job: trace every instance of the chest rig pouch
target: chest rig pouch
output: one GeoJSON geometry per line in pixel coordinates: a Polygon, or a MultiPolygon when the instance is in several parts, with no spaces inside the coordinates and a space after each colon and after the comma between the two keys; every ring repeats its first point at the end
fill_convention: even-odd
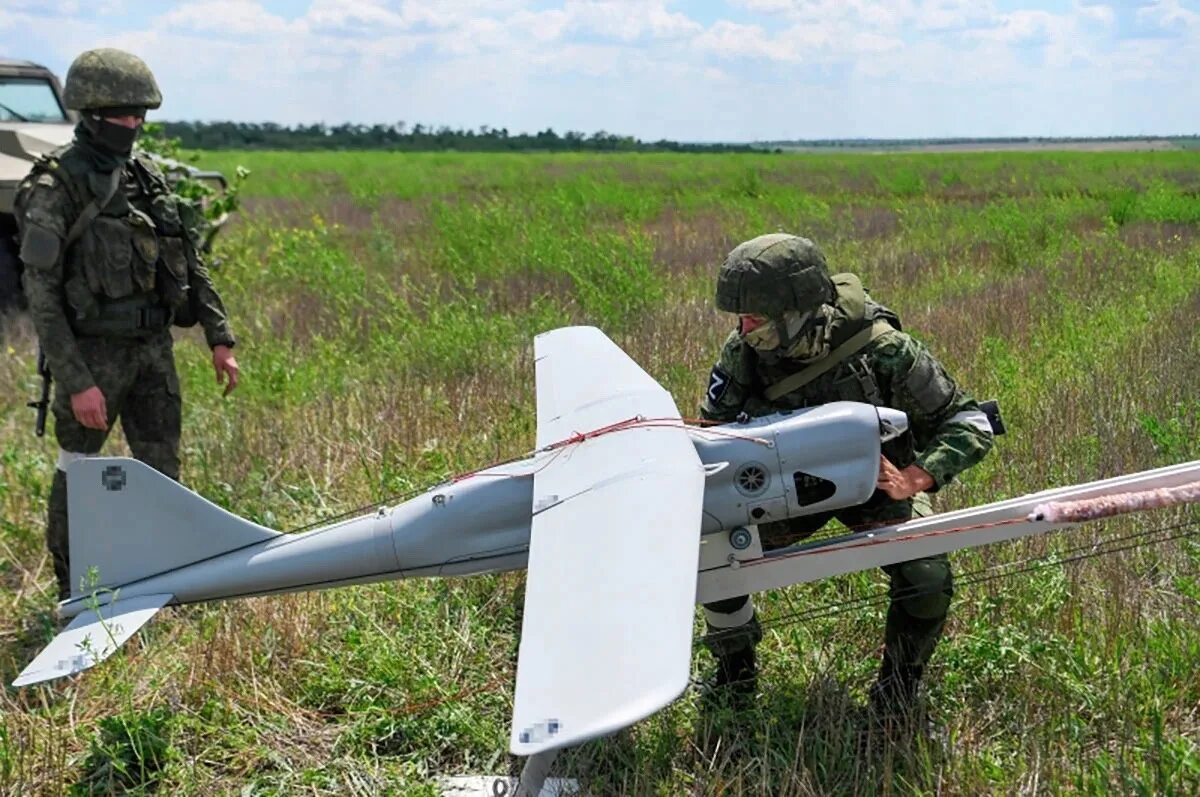
{"type": "Polygon", "coordinates": [[[843,361],[835,373],[835,377],[832,381],[832,387],[839,399],[862,402],[878,406],[885,406],[883,397],[868,358],[866,354],[858,354],[843,361]]]}
{"type": "Polygon", "coordinates": [[[175,312],[177,320],[187,315],[189,301],[189,273],[193,256],[186,230],[182,222],[177,197],[168,193],[158,193],[150,200],[150,210],[158,229],[159,257],[157,268],[157,291],[164,304],[175,312]]]}
{"type": "MultiPolygon", "coordinates": [[[[830,383],[830,391],[837,399],[867,403],[876,406],[888,406],[875,375],[870,358],[867,354],[858,354],[844,360],[835,371],[830,383]]],[[[898,467],[905,467],[915,461],[915,453],[913,436],[911,430],[884,443],[881,452],[887,459],[898,467]]]]}
{"type": "MultiPolygon", "coordinates": [[[[149,215],[131,205],[125,191],[118,190],[82,233],[73,258],[90,291],[104,300],[115,300],[153,291],[156,285],[155,274],[160,251],[154,221],[149,215]]],[[[92,172],[87,178],[91,194],[103,197],[109,188],[109,175],[92,172]]]]}

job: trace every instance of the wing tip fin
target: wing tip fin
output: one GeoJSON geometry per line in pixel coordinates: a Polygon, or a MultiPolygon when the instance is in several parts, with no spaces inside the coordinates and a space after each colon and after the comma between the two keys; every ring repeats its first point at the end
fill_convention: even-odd
{"type": "Polygon", "coordinates": [[[157,594],[115,600],[103,606],[80,613],[49,642],[12,683],[12,687],[23,687],[79,673],[107,659],[174,597],[170,594],[157,594]]]}
{"type": "Polygon", "coordinates": [[[510,751],[513,755],[529,756],[578,745],[599,738],[604,738],[644,720],[672,703],[684,693],[691,681],[690,666],[685,667],[680,675],[669,682],[665,681],[657,688],[644,693],[638,701],[619,706],[601,717],[594,717],[581,728],[564,727],[553,733],[547,733],[546,723],[536,723],[521,729],[523,723],[517,714],[513,714],[510,735],[510,751]],[[522,738],[522,734],[531,731],[542,738],[522,738]]]}

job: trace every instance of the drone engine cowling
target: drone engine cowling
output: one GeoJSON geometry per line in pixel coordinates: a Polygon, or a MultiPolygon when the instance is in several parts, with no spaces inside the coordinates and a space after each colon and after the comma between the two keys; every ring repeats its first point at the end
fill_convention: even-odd
{"type": "Polygon", "coordinates": [[[709,533],[858,505],[869,499],[877,486],[882,443],[908,429],[904,412],[855,402],[834,402],[814,408],[784,412],[714,428],[712,437],[695,436],[695,446],[707,472],[701,533],[709,533]]]}

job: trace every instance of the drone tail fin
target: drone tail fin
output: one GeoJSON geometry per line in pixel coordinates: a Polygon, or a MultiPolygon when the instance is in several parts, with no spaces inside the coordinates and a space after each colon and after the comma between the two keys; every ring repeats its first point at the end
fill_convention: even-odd
{"type": "Polygon", "coordinates": [[[86,610],[75,617],[19,675],[12,684],[16,687],[33,684],[80,672],[102,661],[114,652],[172,599],[172,594],[156,594],[113,600],[105,605],[86,610]]]}
{"type": "Polygon", "coordinates": [[[68,467],[68,497],[70,524],[70,552],[73,601],[102,589],[114,589],[153,576],[277,537],[279,533],[232,514],[134,458],[95,458],[80,459],[68,467]]]}

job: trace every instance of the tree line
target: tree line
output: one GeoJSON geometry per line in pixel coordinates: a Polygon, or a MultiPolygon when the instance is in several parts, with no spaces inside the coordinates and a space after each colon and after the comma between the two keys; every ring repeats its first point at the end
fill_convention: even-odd
{"type": "Polygon", "coordinates": [[[574,131],[559,134],[551,128],[535,133],[510,133],[508,129],[483,126],[476,130],[464,130],[415,124],[410,128],[404,123],[364,125],[348,123],[330,126],[322,123],[291,126],[268,122],[161,122],[163,135],[177,140],[183,148],[208,150],[231,149],[313,150],[342,149],[416,151],[449,150],[494,152],[513,151],[730,152],[759,151],[748,144],[687,143],[665,140],[651,142],[601,131],[590,134],[574,131]]]}

